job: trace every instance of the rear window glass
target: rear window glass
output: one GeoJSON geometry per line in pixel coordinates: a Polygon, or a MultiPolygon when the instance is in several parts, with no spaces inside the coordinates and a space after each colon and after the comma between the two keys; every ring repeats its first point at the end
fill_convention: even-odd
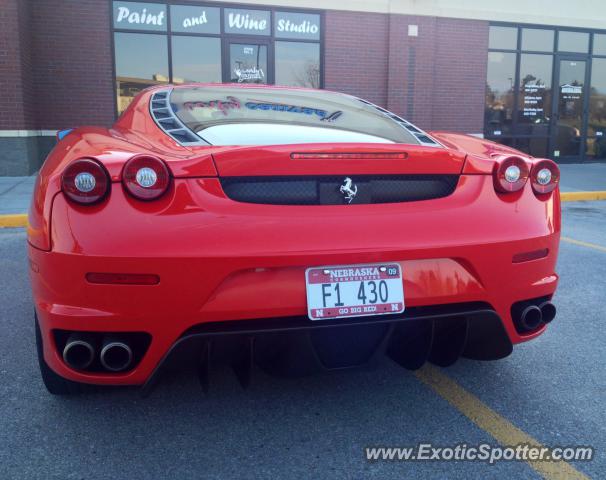
{"type": "Polygon", "coordinates": [[[324,91],[294,90],[262,88],[204,87],[176,88],[170,94],[170,103],[177,117],[189,128],[210,144],[217,145],[243,145],[240,133],[247,129],[259,132],[264,129],[258,144],[306,143],[315,141],[348,142],[356,138],[365,141],[417,144],[423,143],[409,130],[412,126],[403,120],[399,122],[389,117],[389,112],[351,96],[324,91]],[[285,128],[275,128],[275,135],[271,127],[280,125],[300,126],[292,130],[292,136],[285,128]],[[234,128],[216,128],[224,125],[241,126],[241,130],[234,128]]]}

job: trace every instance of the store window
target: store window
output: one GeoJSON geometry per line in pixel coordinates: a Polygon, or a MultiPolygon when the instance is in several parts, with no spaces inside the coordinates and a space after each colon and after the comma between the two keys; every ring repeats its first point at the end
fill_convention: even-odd
{"type": "Polygon", "coordinates": [[[161,3],[122,1],[112,1],[113,12],[114,50],[117,91],[117,111],[122,112],[138,92],[151,85],[164,83],[205,82],[263,83],[322,88],[321,58],[322,16],[318,13],[262,8],[239,8],[232,6],[203,5],[181,1],[161,3]]]}
{"type": "Polygon", "coordinates": [[[514,27],[491,26],[489,30],[489,48],[494,49],[504,49],[513,50],[517,49],[517,45],[518,29],[514,27]]]}
{"type": "Polygon", "coordinates": [[[172,36],[172,83],[197,82],[221,82],[222,78],[221,51],[221,43],[219,38],[190,36],[172,36]]]}
{"type": "Polygon", "coordinates": [[[587,53],[589,46],[589,34],[582,32],[560,31],[558,41],[558,51],[565,52],[570,52],[587,53]]]}
{"type": "Polygon", "coordinates": [[[500,137],[510,135],[512,128],[512,120],[514,108],[514,89],[516,58],[515,53],[495,52],[489,52],[488,59],[485,111],[485,135],[500,137]]]}
{"type": "Polygon", "coordinates": [[[516,131],[520,134],[548,136],[549,120],[551,116],[551,83],[553,68],[553,55],[525,54],[520,55],[520,75],[519,103],[518,110],[519,114],[516,131]]]}
{"type": "Polygon", "coordinates": [[[117,103],[119,111],[123,111],[137,94],[143,89],[153,85],[169,82],[168,55],[165,35],[133,33],[122,33],[116,32],[114,36],[117,103]]]}
{"type": "Polygon", "coordinates": [[[574,31],[568,28],[545,28],[497,24],[489,27],[484,133],[486,138],[514,147],[537,157],[547,157],[563,161],[582,161],[587,158],[606,158],[606,32],[574,31]]]}
{"type": "Polygon", "coordinates": [[[320,48],[318,43],[309,43],[278,41],[275,44],[276,74],[276,84],[282,85],[315,88],[320,88],[320,48]]]}
{"type": "Polygon", "coordinates": [[[263,84],[268,83],[268,79],[267,75],[268,69],[268,48],[267,44],[249,43],[244,44],[240,43],[231,43],[229,51],[230,59],[230,77],[229,81],[235,83],[256,83],[263,84]]]}
{"type": "Polygon", "coordinates": [[[589,105],[588,133],[587,146],[588,150],[587,154],[595,158],[606,159],[606,58],[594,58],[592,67],[591,82],[589,105]]]}
{"type": "Polygon", "coordinates": [[[522,50],[546,52],[552,52],[554,47],[554,30],[524,28],[522,31],[522,50]]]}
{"type": "Polygon", "coordinates": [[[595,34],[594,36],[593,49],[593,54],[596,55],[606,55],[606,34],[595,34]]]}

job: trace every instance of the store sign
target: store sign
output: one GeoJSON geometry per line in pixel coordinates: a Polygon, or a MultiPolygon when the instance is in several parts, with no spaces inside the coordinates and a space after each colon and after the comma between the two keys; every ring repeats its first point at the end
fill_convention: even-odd
{"type": "Polygon", "coordinates": [[[270,35],[270,11],[255,10],[233,9],[228,8],[224,10],[224,29],[225,33],[257,35],[270,35]]]}
{"type": "Polygon", "coordinates": [[[113,4],[113,22],[114,28],[137,30],[167,31],[166,6],[162,4],[152,3],[114,1],[113,4]]]}
{"type": "Polygon", "coordinates": [[[238,83],[248,83],[260,81],[264,81],[265,77],[265,74],[262,68],[259,68],[255,66],[251,66],[253,67],[241,68],[238,67],[234,69],[234,73],[238,79],[238,83]]]}
{"type": "Polygon", "coordinates": [[[276,12],[274,20],[274,30],[276,38],[286,38],[299,39],[320,40],[320,15],[312,14],[289,12],[276,12]]]}
{"type": "Polygon", "coordinates": [[[201,33],[220,34],[220,9],[213,7],[183,6],[178,5],[170,5],[171,23],[171,29],[173,32],[194,33],[201,33]]]}

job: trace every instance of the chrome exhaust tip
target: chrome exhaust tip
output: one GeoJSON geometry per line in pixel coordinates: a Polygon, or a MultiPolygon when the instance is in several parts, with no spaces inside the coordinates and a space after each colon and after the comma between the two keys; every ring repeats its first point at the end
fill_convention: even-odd
{"type": "Polygon", "coordinates": [[[549,323],[555,318],[557,311],[555,306],[551,301],[547,301],[539,305],[542,315],[542,321],[545,323],[549,323]]]}
{"type": "Polygon", "coordinates": [[[107,370],[114,372],[119,372],[127,369],[131,365],[133,358],[132,349],[125,343],[121,341],[108,339],[108,340],[104,341],[100,355],[100,360],[103,367],[107,370]]]}
{"type": "Polygon", "coordinates": [[[65,363],[70,367],[77,370],[84,370],[92,364],[95,354],[95,349],[92,342],[88,336],[79,334],[71,334],[69,337],[63,350],[62,356],[65,363]]]}

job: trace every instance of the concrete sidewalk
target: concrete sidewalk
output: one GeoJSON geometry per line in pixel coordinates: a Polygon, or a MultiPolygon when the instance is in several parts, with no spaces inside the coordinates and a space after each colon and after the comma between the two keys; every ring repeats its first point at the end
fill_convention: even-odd
{"type": "Polygon", "coordinates": [[[559,164],[561,174],[560,191],[565,192],[590,191],[606,191],[606,163],[588,163],[584,164],[559,164]]]}
{"type": "Polygon", "coordinates": [[[27,213],[29,206],[36,177],[35,175],[24,177],[0,177],[0,215],[27,213]]]}
{"type": "MultiPolygon", "coordinates": [[[[562,192],[595,191],[606,191],[606,163],[590,163],[586,164],[564,164],[560,165],[561,173],[561,182],[560,187],[562,192]]],[[[33,175],[28,177],[0,177],[0,215],[27,213],[36,176],[33,175]]]]}

